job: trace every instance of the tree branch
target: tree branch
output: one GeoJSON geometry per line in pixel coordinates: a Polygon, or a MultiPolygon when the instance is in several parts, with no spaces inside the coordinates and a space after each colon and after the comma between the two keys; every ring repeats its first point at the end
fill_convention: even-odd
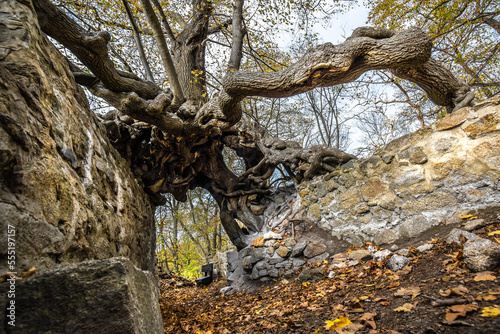
{"type": "Polygon", "coordinates": [[[106,32],[90,33],[86,31],[54,5],[48,0],[34,0],[33,2],[37,13],[40,26],[45,33],[58,41],[78,57],[87,68],[99,78],[105,87],[113,91],[130,92],[135,92],[140,96],[147,99],[153,98],[161,92],[157,86],[150,82],[124,77],[117,72],[107,52],[107,44],[110,39],[110,35],[106,32]]]}
{"type": "Polygon", "coordinates": [[[163,9],[158,1],[159,0],[152,0],[154,5],[158,11],[160,15],[161,20],[168,37],[171,41],[172,42],[176,42],[176,38],[169,24],[163,9]]]}
{"type": "Polygon", "coordinates": [[[227,74],[223,81],[224,87],[229,96],[289,97],[319,87],[331,86],[354,81],[363,73],[369,70],[380,69],[391,69],[398,76],[413,81],[425,90],[434,103],[452,108],[456,108],[468,103],[473,96],[468,85],[464,82],[456,78],[445,68],[430,58],[432,45],[428,36],[418,28],[413,28],[397,33],[383,29],[365,28],[359,28],[354,31],[353,35],[340,45],[334,45],[327,43],[308,50],[304,56],[292,65],[280,71],[272,73],[249,72],[241,71],[227,74]]]}
{"type": "Polygon", "coordinates": [[[173,106],[180,106],[184,101],[184,97],[177,73],[172,60],[165,38],[164,38],[160,23],[149,0],[140,0],[140,2],[150,25],[160,53],[164,67],[169,78],[170,85],[174,95],[172,103],[173,106]]]}
{"type": "Polygon", "coordinates": [[[137,46],[140,58],[144,68],[147,80],[148,80],[154,83],[154,78],[150,68],[149,64],[145,55],[142,43],[138,26],[131,10],[129,4],[127,0],[122,0],[122,4],[123,3],[126,10],[127,15],[132,26],[134,38],[137,46]]]}
{"type": "Polygon", "coordinates": [[[229,71],[235,71],[239,70],[241,62],[242,56],[243,40],[245,33],[243,27],[243,10],[244,0],[235,0],[233,7],[232,30],[232,44],[231,53],[229,61],[228,66],[229,71]]]}

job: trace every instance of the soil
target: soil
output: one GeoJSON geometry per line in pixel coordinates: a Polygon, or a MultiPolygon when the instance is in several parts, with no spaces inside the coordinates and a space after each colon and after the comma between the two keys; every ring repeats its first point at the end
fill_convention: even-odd
{"type": "MultiPolygon", "coordinates": [[[[220,289],[227,285],[226,281],[219,280],[204,288],[175,283],[177,278],[160,280],[161,292],[161,306],[166,333],[331,333],[437,333],[480,333],[489,334],[500,333],[500,268],[491,272],[475,273],[468,270],[463,263],[462,244],[449,244],[438,239],[427,240],[435,245],[430,251],[420,252],[413,247],[409,247],[411,264],[397,272],[392,272],[386,268],[386,260],[379,262],[369,261],[353,267],[333,270],[333,278],[326,277],[330,272],[328,263],[316,266],[324,272],[325,278],[316,282],[300,282],[296,278],[284,279],[265,285],[253,292],[239,292],[229,295],[220,294],[220,289]],[[349,325],[340,327],[350,321],[349,325]]],[[[500,206],[475,213],[478,218],[488,221],[489,225],[473,232],[500,244],[500,235],[488,235],[488,233],[500,230],[499,214],[500,206]]]]}

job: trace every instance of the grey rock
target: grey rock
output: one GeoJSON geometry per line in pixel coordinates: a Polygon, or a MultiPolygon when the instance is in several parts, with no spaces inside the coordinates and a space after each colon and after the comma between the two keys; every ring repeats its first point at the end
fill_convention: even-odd
{"type": "Polygon", "coordinates": [[[267,254],[267,249],[263,248],[254,248],[249,252],[250,258],[251,256],[250,262],[253,264],[265,258],[267,254]]]}
{"type": "Polygon", "coordinates": [[[387,263],[387,266],[390,270],[395,271],[401,270],[403,268],[410,263],[410,261],[407,257],[398,255],[393,255],[389,260],[387,263]]]}
{"type": "Polygon", "coordinates": [[[279,234],[271,231],[264,234],[264,240],[270,240],[274,239],[274,240],[278,239],[282,239],[282,236],[279,234]]]}
{"type": "Polygon", "coordinates": [[[297,241],[293,238],[289,238],[287,239],[283,242],[283,244],[284,246],[289,247],[294,247],[297,243],[297,241]]]}
{"type": "Polygon", "coordinates": [[[253,267],[250,277],[254,280],[258,279],[260,277],[259,272],[259,270],[255,267],[253,267]]]}
{"type": "Polygon", "coordinates": [[[327,195],[328,192],[327,187],[325,184],[326,183],[321,183],[317,184],[315,189],[314,191],[314,195],[319,198],[321,198],[327,195]]]}
{"type": "Polygon", "coordinates": [[[251,205],[250,208],[253,214],[258,215],[262,215],[266,209],[268,207],[265,205],[251,205]]]}
{"type": "Polygon", "coordinates": [[[394,157],[394,154],[390,153],[392,154],[386,154],[381,157],[384,162],[384,163],[389,164],[390,164],[394,157]]]}
{"type": "Polygon", "coordinates": [[[361,263],[357,260],[351,260],[349,261],[348,261],[345,263],[347,267],[350,267],[355,266],[361,263]]]}
{"type": "Polygon", "coordinates": [[[327,186],[328,191],[332,192],[333,191],[339,188],[341,186],[333,179],[332,179],[328,181],[327,186]]]}
{"type": "Polygon", "coordinates": [[[277,254],[273,255],[268,261],[268,263],[271,265],[277,264],[282,262],[285,260],[282,257],[277,254]]]}
{"type": "Polygon", "coordinates": [[[311,258],[323,253],[326,251],[326,246],[322,243],[318,241],[314,241],[310,243],[309,243],[304,250],[304,254],[307,258],[311,258]]]}
{"type": "Polygon", "coordinates": [[[275,197],[274,202],[277,204],[283,204],[285,201],[285,197],[281,195],[279,195],[275,197]]]}
{"type": "Polygon", "coordinates": [[[371,259],[372,259],[373,256],[369,250],[361,249],[350,252],[351,253],[347,254],[348,259],[353,260],[367,261],[371,259]]]}
{"type": "Polygon", "coordinates": [[[254,265],[254,268],[258,269],[256,270],[260,270],[267,269],[268,263],[265,261],[260,261],[258,262],[254,265]]]}
{"type": "Polygon", "coordinates": [[[474,238],[476,239],[467,240],[464,245],[463,252],[465,266],[475,272],[495,270],[500,266],[500,246],[490,240],[481,238],[474,238]]]}
{"type": "Polygon", "coordinates": [[[390,250],[386,249],[379,251],[375,252],[373,256],[374,261],[379,262],[377,261],[382,261],[392,253],[390,250]]]}
{"type": "Polygon", "coordinates": [[[290,253],[290,249],[284,246],[280,246],[276,251],[276,253],[280,256],[284,258],[288,256],[290,253]]]}
{"type": "MultiPolygon", "coordinates": [[[[9,326],[9,333],[33,334],[38,333],[73,333],[77,334],[92,333],[141,333],[145,334],[152,333],[158,334],[164,332],[161,314],[158,302],[159,292],[155,278],[152,273],[138,269],[126,258],[111,258],[104,260],[94,260],[68,266],[36,276],[16,281],[16,295],[15,299],[16,313],[16,327],[9,326]]],[[[0,284],[0,305],[6,305],[8,284],[0,284]]],[[[6,307],[1,307],[1,316],[4,320],[6,307]]]]}
{"type": "Polygon", "coordinates": [[[447,239],[447,243],[450,244],[454,242],[456,243],[460,243],[460,238],[462,235],[468,240],[472,240],[479,237],[476,234],[459,229],[455,228],[449,233],[449,235],[447,239]]]}
{"type": "Polygon", "coordinates": [[[401,256],[405,256],[406,257],[411,255],[411,251],[408,249],[401,249],[396,252],[396,253],[401,256]]]}
{"type": "Polygon", "coordinates": [[[303,266],[306,262],[306,261],[301,259],[295,258],[292,261],[293,267],[296,268],[303,266]]]}
{"type": "Polygon", "coordinates": [[[289,261],[284,261],[280,263],[278,263],[274,266],[277,268],[285,268],[290,269],[292,266],[292,262],[288,260],[289,261]]]}
{"type": "Polygon", "coordinates": [[[246,270],[251,270],[253,266],[251,260],[251,256],[247,256],[243,258],[242,263],[242,268],[246,270]]]}
{"type": "Polygon", "coordinates": [[[304,250],[308,244],[308,242],[307,240],[303,240],[299,242],[293,247],[290,257],[295,257],[301,254],[304,250]]]}
{"type": "Polygon", "coordinates": [[[276,268],[270,268],[272,269],[268,270],[268,275],[271,277],[279,277],[279,270],[276,268]]]}
{"type": "Polygon", "coordinates": [[[436,245],[432,244],[426,244],[424,245],[418,246],[417,249],[419,252],[423,252],[427,251],[431,249],[436,245]]]}
{"type": "Polygon", "coordinates": [[[235,271],[230,274],[227,279],[228,284],[232,284],[231,285],[237,282],[243,275],[243,271],[242,267],[238,267],[235,271]]]}
{"type": "Polygon", "coordinates": [[[483,227],[487,225],[489,223],[482,219],[476,219],[474,220],[468,221],[464,227],[463,228],[464,230],[469,231],[469,232],[483,227]]]}
{"type": "Polygon", "coordinates": [[[374,239],[374,243],[378,245],[389,244],[397,240],[398,238],[397,234],[393,231],[391,230],[387,230],[379,233],[374,239]]]}
{"type": "Polygon", "coordinates": [[[218,292],[221,294],[229,295],[233,293],[234,292],[234,288],[232,286],[228,286],[223,288],[218,292]]]}
{"type": "Polygon", "coordinates": [[[227,259],[227,268],[228,272],[233,272],[240,264],[241,266],[241,261],[240,261],[238,256],[238,252],[234,251],[230,251],[226,253],[227,259]]]}
{"type": "Polygon", "coordinates": [[[309,259],[308,262],[309,263],[321,263],[329,258],[329,254],[326,252],[309,259]]]}
{"type": "Polygon", "coordinates": [[[304,268],[300,274],[299,273],[298,280],[301,282],[316,282],[322,280],[327,276],[325,274],[321,269],[317,268],[304,268]]]}

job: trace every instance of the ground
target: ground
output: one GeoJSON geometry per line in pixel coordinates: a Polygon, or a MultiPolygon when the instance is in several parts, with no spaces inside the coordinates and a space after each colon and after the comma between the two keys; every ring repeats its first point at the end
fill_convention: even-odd
{"type": "MultiPolygon", "coordinates": [[[[229,295],[220,295],[219,290],[227,284],[225,280],[219,280],[204,288],[196,287],[187,280],[174,278],[161,280],[161,305],[166,333],[374,333],[489,333],[500,333],[500,268],[492,272],[473,273],[464,267],[461,244],[447,244],[443,239],[428,240],[435,245],[430,251],[420,252],[409,246],[411,264],[396,273],[388,270],[385,261],[378,262],[370,261],[354,267],[334,270],[334,278],[325,278],[316,282],[300,282],[296,277],[284,279],[265,285],[253,292],[239,292],[229,295]]],[[[474,233],[500,243],[499,236],[489,233],[500,230],[497,207],[494,211],[479,212],[480,217],[492,223],[474,233]]],[[[327,276],[330,272],[327,263],[317,265],[327,276]]]]}

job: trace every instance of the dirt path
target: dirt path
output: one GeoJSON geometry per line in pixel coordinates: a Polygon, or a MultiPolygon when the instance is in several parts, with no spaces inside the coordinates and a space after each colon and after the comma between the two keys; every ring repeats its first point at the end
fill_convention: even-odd
{"type": "MultiPolygon", "coordinates": [[[[336,270],[333,278],[326,278],[317,282],[300,282],[296,279],[283,280],[267,285],[252,293],[239,292],[228,296],[218,294],[219,290],[226,285],[226,281],[219,281],[206,288],[198,288],[171,280],[162,280],[162,294],[161,303],[166,333],[335,333],[335,328],[350,322],[348,326],[339,329],[338,333],[480,333],[489,334],[500,333],[500,269],[493,272],[473,273],[465,268],[462,257],[462,246],[457,244],[450,245],[438,240],[434,240],[435,247],[424,253],[411,248],[410,265],[397,272],[391,272],[385,265],[386,261],[376,262],[370,261],[354,267],[336,270]]],[[[483,236],[492,231],[500,229],[500,224],[494,224],[478,232],[483,236]]],[[[327,263],[320,267],[328,274],[327,263]]]]}

